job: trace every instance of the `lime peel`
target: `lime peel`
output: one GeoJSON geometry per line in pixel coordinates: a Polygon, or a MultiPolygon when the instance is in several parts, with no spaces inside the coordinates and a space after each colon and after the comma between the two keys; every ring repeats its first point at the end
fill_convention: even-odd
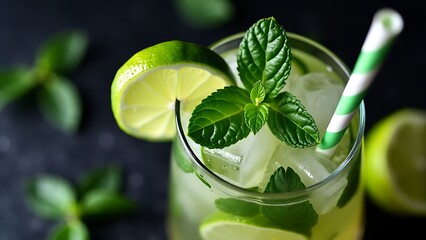
{"type": "Polygon", "coordinates": [[[211,50],[200,45],[176,40],[160,43],[144,49],[132,56],[117,72],[111,86],[111,103],[113,114],[118,125],[125,133],[134,137],[152,141],[167,141],[172,139],[176,133],[174,119],[174,104],[176,99],[181,100],[184,112],[190,112],[206,96],[217,89],[230,85],[234,85],[235,81],[231,72],[225,61],[217,54],[211,50]]]}
{"type": "Polygon", "coordinates": [[[275,239],[298,240],[307,240],[307,237],[301,234],[294,232],[283,230],[278,228],[269,220],[261,215],[259,215],[252,217],[243,217],[221,212],[215,212],[204,219],[204,220],[200,226],[200,233],[204,240],[230,240],[239,239],[254,240],[275,239]]]}

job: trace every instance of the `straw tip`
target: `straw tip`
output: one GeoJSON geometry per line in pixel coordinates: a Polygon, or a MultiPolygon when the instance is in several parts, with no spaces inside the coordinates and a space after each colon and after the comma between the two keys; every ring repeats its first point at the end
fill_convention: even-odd
{"type": "Polygon", "coordinates": [[[388,34],[392,35],[396,35],[400,33],[403,29],[404,23],[402,16],[396,10],[389,8],[383,8],[376,12],[374,19],[375,19],[377,23],[380,23],[388,33],[388,34]]]}

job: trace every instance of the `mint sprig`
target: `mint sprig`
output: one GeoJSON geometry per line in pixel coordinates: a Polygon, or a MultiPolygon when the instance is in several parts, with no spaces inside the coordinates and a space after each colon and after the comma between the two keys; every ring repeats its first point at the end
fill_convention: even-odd
{"type": "Polygon", "coordinates": [[[260,20],[249,28],[240,44],[237,58],[238,70],[244,88],[233,86],[218,90],[206,98],[195,108],[189,121],[188,130],[188,136],[196,143],[209,148],[223,148],[234,144],[248,136],[252,131],[255,135],[266,123],[275,136],[289,145],[296,148],[310,147],[319,143],[319,132],[314,119],[299,100],[293,95],[282,90],[291,70],[292,54],[284,28],[277,23],[273,17],[260,20]]]}
{"type": "Polygon", "coordinates": [[[135,209],[136,204],[121,193],[121,171],[116,165],[108,165],[88,171],[78,182],[77,186],[74,186],[65,179],[58,176],[44,174],[29,180],[25,186],[25,193],[27,205],[35,214],[42,218],[54,220],[58,221],[56,226],[52,230],[49,235],[50,240],[89,240],[89,232],[85,223],[88,220],[104,219],[106,217],[120,216],[129,213],[135,209]]]}
{"type": "Polygon", "coordinates": [[[32,91],[36,91],[37,103],[45,117],[50,123],[66,133],[71,134],[77,131],[80,124],[82,116],[82,103],[80,95],[74,83],[67,78],[67,75],[74,71],[82,61],[87,49],[88,39],[85,33],[80,31],[67,31],[48,37],[41,45],[36,53],[33,66],[11,66],[0,70],[0,109],[14,102],[32,91]]]}

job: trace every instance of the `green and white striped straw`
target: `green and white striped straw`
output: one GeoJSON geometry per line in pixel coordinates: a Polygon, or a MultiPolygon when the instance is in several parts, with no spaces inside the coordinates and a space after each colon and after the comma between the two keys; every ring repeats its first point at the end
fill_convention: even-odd
{"type": "Polygon", "coordinates": [[[376,12],[369,30],[354,68],[345,88],[332,118],[321,141],[316,150],[329,156],[333,155],[353,116],[364,97],[367,90],[378,71],[396,36],[403,30],[403,20],[399,13],[391,9],[386,8],[376,12]]]}

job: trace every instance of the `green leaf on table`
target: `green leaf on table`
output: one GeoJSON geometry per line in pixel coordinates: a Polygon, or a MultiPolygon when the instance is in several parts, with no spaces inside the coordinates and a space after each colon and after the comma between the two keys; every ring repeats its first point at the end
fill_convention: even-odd
{"type": "Polygon", "coordinates": [[[319,143],[319,131],[312,116],[307,112],[305,108],[295,96],[287,92],[282,92],[269,104],[269,114],[267,122],[272,133],[279,139],[285,142],[289,145],[296,148],[301,148],[313,146],[319,143]]]}
{"type": "Polygon", "coordinates": [[[80,205],[83,217],[94,217],[113,216],[127,214],[131,212],[136,209],[136,204],[124,196],[118,193],[107,192],[100,190],[95,190],[86,194],[82,199],[80,205]]]}
{"type": "Polygon", "coordinates": [[[120,168],[115,165],[111,164],[92,169],[86,172],[82,177],[78,183],[78,190],[79,196],[83,196],[92,191],[102,191],[110,193],[119,193],[122,183],[122,172],[120,168]]]}
{"type": "Polygon", "coordinates": [[[227,22],[234,16],[235,8],[231,0],[175,0],[178,12],[182,18],[190,24],[196,27],[206,28],[210,28],[219,26],[227,22]]]}
{"type": "Polygon", "coordinates": [[[71,185],[63,179],[53,176],[47,175],[43,175],[27,182],[25,190],[26,198],[29,208],[42,217],[54,219],[55,218],[63,217],[67,215],[75,213],[76,199],[76,195],[71,185]]]}
{"type": "Polygon", "coordinates": [[[4,106],[16,100],[27,93],[34,88],[37,84],[37,79],[34,74],[32,70],[26,67],[8,67],[10,68],[0,69],[0,110],[4,106]]]}
{"type": "Polygon", "coordinates": [[[82,105],[79,93],[74,84],[67,79],[54,74],[52,74],[50,79],[41,86],[38,96],[38,102],[41,109],[46,118],[52,122],[56,126],[66,133],[74,133],[80,125],[82,113],[82,105]]]}
{"type": "Polygon", "coordinates": [[[240,216],[252,216],[256,215],[260,213],[260,205],[254,203],[232,198],[219,198],[215,200],[215,204],[218,209],[224,212],[240,216]]]}
{"type": "Polygon", "coordinates": [[[87,48],[88,44],[88,39],[85,33],[81,31],[75,30],[60,33],[52,36],[43,42],[41,46],[38,50],[35,61],[35,65],[40,68],[44,72],[67,73],[72,71],[79,65],[83,58],[87,48]]]}
{"type": "Polygon", "coordinates": [[[55,226],[53,230],[50,232],[48,240],[89,240],[89,233],[85,225],[81,221],[77,220],[71,220],[73,221],[63,222],[59,223],[59,225],[55,226]]]}
{"type": "MultiPolygon", "coordinates": [[[[311,228],[318,222],[318,215],[312,205],[308,200],[306,200],[293,204],[280,206],[264,205],[261,208],[262,214],[267,217],[273,222],[284,229],[297,232],[305,235],[309,237],[311,234],[311,228]]],[[[290,168],[286,170],[282,167],[280,167],[271,175],[270,180],[267,185],[264,192],[267,193],[283,193],[296,191],[306,189],[300,178],[294,170],[290,168]]]]}
{"type": "Polygon", "coordinates": [[[271,18],[262,19],[248,29],[240,45],[240,50],[237,57],[238,71],[242,82],[247,90],[251,90],[256,82],[260,80],[265,90],[266,100],[270,100],[276,96],[284,86],[286,80],[290,74],[291,66],[291,51],[284,28],[277,23],[275,19],[271,18]]]}
{"type": "Polygon", "coordinates": [[[188,134],[196,143],[209,148],[222,148],[231,145],[248,136],[250,130],[245,123],[244,116],[244,108],[246,104],[251,102],[250,99],[249,92],[236,86],[228,86],[213,93],[208,97],[206,98],[195,108],[189,121],[188,134]]]}

